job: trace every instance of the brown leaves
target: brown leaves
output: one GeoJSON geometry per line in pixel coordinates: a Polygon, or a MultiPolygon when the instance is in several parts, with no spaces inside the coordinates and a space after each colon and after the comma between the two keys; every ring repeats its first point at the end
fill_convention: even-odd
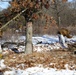
{"type": "Polygon", "coordinates": [[[17,8],[19,6],[17,2],[13,1],[15,2],[11,2],[11,4],[13,8],[17,8]]]}
{"type": "MultiPolygon", "coordinates": [[[[56,3],[55,2],[55,0],[51,0],[52,4],[56,3]]],[[[63,3],[67,2],[69,0],[62,0],[63,3]]]]}
{"type": "Polygon", "coordinates": [[[36,20],[39,18],[38,14],[33,14],[32,18],[36,20]]]}
{"type": "Polygon", "coordinates": [[[70,70],[71,68],[75,63],[75,58],[71,55],[72,54],[67,51],[66,52],[61,50],[58,51],[56,50],[53,51],[49,52],[34,52],[31,54],[28,55],[22,54],[17,55],[19,54],[12,54],[10,55],[9,53],[9,56],[5,57],[5,64],[6,64],[11,67],[14,67],[24,69],[30,67],[36,66],[40,64],[41,64],[45,67],[48,67],[60,69],[65,69],[66,68],[65,65],[68,64],[70,65],[68,66],[70,70]],[[23,63],[24,67],[22,65],[23,63]]]}
{"type": "Polygon", "coordinates": [[[48,1],[47,1],[44,6],[47,10],[48,9],[50,5],[48,1]]]}
{"type": "Polygon", "coordinates": [[[19,12],[20,10],[20,5],[15,1],[13,2],[11,2],[12,7],[11,8],[10,10],[14,12],[19,12]]]}
{"type": "MultiPolygon", "coordinates": [[[[12,16],[14,16],[18,13],[25,9],[26,8],[30,9],[31,7],[32,11],[35,11],[32,13],[35,13],[41,10],[42,10],[43,6],[44,7],[47,9],[49,9],[50,5],[50,0],[12,0],[14,1],[10,2],[11,6],[10,9],[12,16]]],[[[34,14],[34,19],[38,19],[39,16],[35,15],[34,14]]],[[[52,0],[52,2],[55,2],[55,0],[52,0]]],[[[11,19],[10,16],[8,20],[11,19]]],[[[48,18],[45,20],[48,21],[48,18]]],[[[62,1],[66,1],[68,0],[64,0],[62,1]]],[[[25,14],[28,15],[30,13],[25,14]]],[[[29,16],[25,17],[25,18],[29,18],[27,17],[29,16]]],[[[6,16],[8,15],[6,14],[5,14],[6,16]]],[[[30,18],[32,17],[31,15],[30,18]]],[[[25,11],[25,13],[26,13],[26,12],[25,11]]]]}
{"type": "Polygon", "coordinates": [[[52,3],[56,2],[54,1],[56,0],[52,0],[52,3]]]}
{"type": "Polygon", "coordinates": [[[8,13],[4,13],[4,16],[7,17],[10,15],[8,13]]]}
{"type": "Polygon", "coordinates": [[[62,0],[62,2],[67,2],[69,0],[62,0]]]}
{"type": "Polygon", "coordinates": [[[28,3],[24,1],[19,3],[21,4],[19,5],[23,5],[21,6],[25,7],[29,4],[28,3]]]}
{"type": "Polygon", "coordinates": [[[41,6],[37,3],[35,6],[36,9],[39,9],[40,7],[41,6]]]}
{"type": "Polygon", "coordinates": [[[46,0],[42,0],[40,1],[44,4],[46,0]]]}
{"type": "Polygon", "coordinates": [[[16,12],[17,11],[18,12],[23,8],[21,7],[26,8],[30,8],[28,7],[32,8],[35,7],[33,8],[40,9],[42,5],[47,9],[49,8],[49,1],[44,0],[36,1],[33,0],[33,1],[28,0],[24,1],[25,0],[19,1],[15,0],[11,2],[10,1],[11,7],[12,5],[11,10],[13,10],[13,13],[15,11],[16,12]]]}
{"type": "Polygon", "coordinates": [[[30,4],[29,2],[29,7],[32,8],[33,8],[34,5],[32,1],[30,4]]]}
{"type": "MultiPolygon", "coordinates": [[[[17,11],[18,12],[23,8],[31,7],[32,8],[33,7],[39,9],[43,6],[47,9],[49,8],[50,4],[49,5],[49,0],[40,0],[36,1],[32,0],[21,0],[19,1],[15,0],[11,2],[10,3],[12,7],[11,11],[12,10],[16,12],[17,11]]],[[[68,0],[62,0],[62,2],[66,2],[68,0]]],[[[52,0],[52,3],[56,2],[54,1],[56,0],[52,0]]]]}

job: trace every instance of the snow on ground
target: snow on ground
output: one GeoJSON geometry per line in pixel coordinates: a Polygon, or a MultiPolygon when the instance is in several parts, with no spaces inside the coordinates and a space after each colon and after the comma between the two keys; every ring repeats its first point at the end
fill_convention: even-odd
{"type": "MultiPolygon", "coordinates": [[[[5,70],[4,75],[76,75],[76,70],[69,70],[68,68],[68,64],[65,65],[66,69],[64,70],[65,69],[59,70],[58,70],[55,68],[47,68],[49,67],[45,68],[41,65],[35,67],[31,67],[24,70],[18,69],[13,68],[9,67],[11,70],[10,71],[6,71],[5,70]]],[[[1,65],[0,68],[2,65],[3,68],[7,66],[5,65],[4,65],[3,61],[4,63],[4,60],[0,60],[1,61],[1,65]]]]}
{"type": "MultiPolygon", "coordinates": [[[[33,44],[37,44],[38,42],[42,41],[42,44],[53,44],[59,42],[58,36],[48,35],[44,35],[40,37],[33,37],[33,44]]],[[[76,36],[73,36],[73,37],[69,39],[70,38],[66,38],[66,41],[72,43],[76,42],[76,36]]]]}
{"type": "MultiPolygon", "coordinates": [[[[66,66],[66,69],[64,70],[58,70],[54,68],[45,68],[41,66],[42,67],[39,66],[35,66],[37,67],[31,67],[24,70],[18,69],[20,68],[16,69],[12,67],[9,68],[12,70],[8,71],[6,71],[5,70],[4,75],[76,75],[76,70],[69,70],[66,66]]],[[[57,42],[59,41],[57,36],[50,35],[52,36],[46,35],[44,35],[40,37],[35,37],[31,38],[33,39],[33,44],[35,51],[42,51],[43,47],[47,48],[46,47],[48,48],[44,50],[50,50],[57,49],[61,48],[60,44],[57,42]],[[38,44],[39,43],[41,44],[38,44]]],[[[66,41],[70,42],[68,43],[72,43],[76,42],[76,36],[72,36],[74,37],[70,39],[66,38],[66,41]]],[[[4,59],[0,60],[0,69],[3,68],[7,67],[6,66],[5,64],[4,66],[4,60],[2,60],[4,59]]],[[[25,37],[23,36],[22,36],[17,40],[20,41],[25,41],[25,37]]],[[[25,47],[24,46],[20,46],[19,50],[20,48],[22,51],[25,47]]]]}
{"type": "Polygon", "coordinates": [[[6,75],[76,75],[76,71],[74,70],[68,70],[70,69],[63,70],[59,70],[51,68],[47,68],[39,67],[32,67],[30,68],[29,68],[25,70],[19,70],[21,69],[11,71],[7,71],[3,74],[6,75]]]}
{"type": "MultiPolygon", "coordinates": [[[[32,37],[32,42],[34,47],[34,51],[43,51],[44,46],[45,48],[45,50],[49,50],[57,49],[62,48],[60,44],[57,42],[59,41],[58,36],[48,35],[44,35],[42,36],[32,37]],[[46,48],[47,46],[47,49],[46,48]]],[[[26,40],[25,36],[19,36],[21,37],[17,37],[19,38],[15,40],[16,39],[12,39],[15,41],[13,42],[18,42],[16,41],[21,42],[25,42],[25,38],[26,40]]],[[[74,37],[70,39],[66,38],[67,43],[71,43],[69,44],[76,42],[76,36],[72,36],[74,37]]],[[[25,46],[19,46],[18,49],[20,52],[24,50],[25,48],[25,46]]],[[[15,46],[16,47],[18,45],[10,45],[7,47],[12,48],[15,46]]],[[[1,43],[4,43],[4,40],[2,40],[1,43]]],[[[9,40],[5,40],[5,41],[9,41],[10,43],[10,38],[9,40]]],[[[7,50],[7,48],[4,48],[4,50],[7,50]]]]}
{"type": "Polygon", "coordinates": [[[33,37],[33,44],[37,44],[38,42],[42,42],[42,44],[50,44],[58,42],[58,37],[56,36],[50,35],[52,36],[46,35],[44,35],[40,37],[33,37]]]}
{"type": "MultiPolygon", "coordinates": [[[[59,49],[63,47],[59,44],[59,41],[58,36],[56,36],[50,35],[52,36],[48,35],[44,35],[40,37],[33,37],[33,44],[35,47],[35,49],[34,50],[38,52],[41,51],[43,51],[45,48],[46,52],[48,50],[59,49]]],[[[66,40],[66,46],[68,42],[69,45],[70,44],[75,43],[76,41],[76,36],[74,36],[70,39],[69,38],[65,38],[66,40]]]]}

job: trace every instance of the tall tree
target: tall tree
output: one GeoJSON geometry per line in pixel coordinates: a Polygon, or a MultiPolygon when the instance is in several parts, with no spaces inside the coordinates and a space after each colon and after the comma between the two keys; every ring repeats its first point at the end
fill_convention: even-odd
{"type": "Polygon", "coordinates": [[[15,13],[19,13],[21,11],[25,9],[27,9],[22,15],[25,17],[27,30],[25,31],[27,31],[26,34],[26,40],[25,53],[30,54],[28,53],[32,53],[33,49],[32,40],[32,29],[33,19],[37,19],[39,14],[40,14],[40,12],[44,6],[47,10],[49,7],[49,0],[24,0],[26,1],[22,0],[17,1],[19,0],[14,0],[10,3],[11,5],[10,11],[11,10],[15,15],[15,13]]]}

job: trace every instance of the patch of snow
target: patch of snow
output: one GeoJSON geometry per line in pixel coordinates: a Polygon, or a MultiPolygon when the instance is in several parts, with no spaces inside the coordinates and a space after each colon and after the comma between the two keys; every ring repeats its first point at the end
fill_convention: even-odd
{"type": "Polygon", "coordinates": [[[6,75],[76,75],[76,71],[74,70],[65,69],[67,70],[58,70],[53,68],[49,68],[37,67],[30,67],[32,68],[28,68],[25,70],[19,70],[21,69],[11,71],[7,71],[3,74],[6,75]]]}
{"type": "Polygon", "coordinates": [[[2,49],[0,44],[0,53],[2,53],[2,49]]]}
{"type": "Polygon", "coordinates": [[[1,60],[0,61],[0,70],[2,70],[6,68],[6,64],[5,66],[4,61],[3,59],[1,60]]]}
{"type": "Polygon", "coordinates": [[[70,43],[68,44],[75,43],[76,41],[76,36],[71,37],[73,38],[67,38],[66,36],[66,42],[70,43]]]}
{"type": "Polygon", "coordinates": [[[25,48],[25,46],[19,46],[18,49],[19,52],[24,52],[25,48]]]}
{"type": "MultiPolygon", "coordinates": [[[[48,51],[49,50],[49,51],[54,49],[60,49],[60,48],[63,48],[62,45],[59,43],[59,40],[57,35],[55,36],[55,35],[43,35],[43,36],[35,36],[35,37],[32,37],[32,42],[34,47],[33,50],[39,52],[44,50],[48,51]]],[[[66,38],[66,43],[65,46],[67,46],[67,44],[71,44],[76,42],[76,36],[74,36],[72,38],[68,39],[68,38],[66,38]]],[[[17,40],[18,40],[18,44],[19,42],[25,42],[26,38],[25,36],[20,36],[20,37],[19,36],[17,40]]],[[[8,49],[8,50],[12,48],[16,48],[17,47],[17,45],[9,45],[8,48],[3,48],[3,50],[7,50],[8,49]],[[8,49],[8,48],[10,48],[8,49]]],[[[25,50],[25,46],[22,46],[22,45],[17,48],[19,50],[19,52],[23,52],[25,50]]],[[[0,41],[2,43],[2,41],[0,41]]],[[[17,41],[15,40],[15,41],[17,41]]],[[[9,39],[10,40],[10,39],[9,39]]]]}
{"type": "Polygon", "coordinates": [[[19,42],[23,42],[27,39],[26,38],[25,36],[21,36],[18,38],[19,42]]]}

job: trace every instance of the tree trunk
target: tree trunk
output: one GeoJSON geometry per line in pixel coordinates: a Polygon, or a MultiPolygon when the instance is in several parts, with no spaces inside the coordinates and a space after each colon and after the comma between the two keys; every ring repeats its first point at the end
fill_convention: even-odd
{"type": "Polygon", "coordinates": [[[26,42],[25,49],[25,53],[28,54],[32,53],[33,49],[32,40],[32,22],[29,22],[25,25],[27,26],[26,35],[26,42]]]}

